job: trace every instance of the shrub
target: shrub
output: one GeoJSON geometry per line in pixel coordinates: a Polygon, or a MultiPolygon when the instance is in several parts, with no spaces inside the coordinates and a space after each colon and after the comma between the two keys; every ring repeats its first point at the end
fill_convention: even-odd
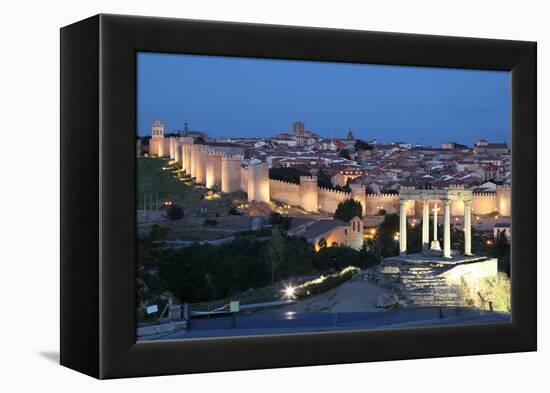
{"type": "Polygon", "coordinates": [[[339,203],[336,210],[334,214],[334,219],[338,219],[343,221],[348,222],[353,218],[357,216],[357,217],[362,218],[362,206],[360,202],[353,199],[349,199],[339,203]]]}
{"type": "Polygon", "coordinates": [[[300,170],[295,168],[269,168],[269,178],[297,184],[299,184],[299,180],[300,176],[310,176],[311,174],[305,171],[300,170]]]}
{"type": "Polygon", "coordinates": [[[286,230],[290,229],[292,218],[290,217],[284,216],[279,213],[275,212],[271,212],[269,218],[269,223],[274,226],[280,226],[282,230],[286,230]]]}
{"type": "Polygon", "coordinates": [[[463,280],[460,286],[460,293],[465,305],[471,307],[488,310],[489,306],[488,303],[491,302],[493,306],[493,311],[507,312],[511,312],[511,305],[510,301],[511,291],[510,283],[509,279],[502,274],[500,274],[494,278],[487,278],[480,280],[474,285],[467,283],[463,280]]]}
{"type": "Polygon", "coordinates": [[[176,204],[172,204],[168,208],[167,207],[166,214],[169,220],[179,220],[184,217],[184,212],[182,208],[178,205],[176,204]]]}
{"type": "Polygon", "coordinates": [[[346,159],[351,160],[351,157],[349,151],[346,149],[339,151],[339,156],[342,158],[346,159]]]}
{"type": "Polygon", "coordinates": [[[218,223],[218,221],[212,219],[208,219],[208,218],[204,220],[203,223],[204,226],[216,226],[218,223]]]}
{"type": "Polygon", "coordinates": [[[228,210],[228,214],[231,215],[235,215],[240,216],[241,214],[238,210],[237,208],[233,207],[232,207],[228,210]]]}
{"type": "Polygon", "coordinates": [[[325,276],[322,276],[317,279],[306,282],[296,288],[294,294],[297,298],[301,298],[325,292],[328,290],[336,287],[352,278],[354,274],[358,272],[360,268],[349,266],[339,272],[325,276]]]}

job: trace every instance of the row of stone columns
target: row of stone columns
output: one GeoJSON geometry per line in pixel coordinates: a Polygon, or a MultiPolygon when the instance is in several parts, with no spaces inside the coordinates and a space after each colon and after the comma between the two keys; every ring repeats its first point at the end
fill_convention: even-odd
{"type": "MultiPolygon", "coordinates": [[[[433,231],[433,240],[430,247],[429,234],[429,201],[425,200],[423,203],[423,217],[422,240],[423,250],[440,250],[438,238],[437,222],[438,216],[439,208],[436,204],[433,209],[434,216],[433,217],[434,226],[433,231]]],[[[450,225],[451,219],[450,208],[451,200],[444,200],[444,222],[443,245],[443,256],[447,258],[451,258],[451,234],[450,225]]],[[[472,255],[471,250],[471,201],[467,200],[464,203],[464,255],[472,255]]],[[[400,200],[400,232],[399,236],[400,252],[402,255],[406,255],[407,245],[407,223],[406,200],[400,200]]]]}

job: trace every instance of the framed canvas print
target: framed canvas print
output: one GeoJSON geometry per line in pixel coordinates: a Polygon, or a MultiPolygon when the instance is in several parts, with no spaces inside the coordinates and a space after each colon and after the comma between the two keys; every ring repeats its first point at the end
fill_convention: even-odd
{"type": "Polygon", "coordinates": [[[100,15],[61,28],[61,364],[98,378],[107,378],[513,352],[536,350],[536,43],[528,42],[107,15],[100,15]]]}

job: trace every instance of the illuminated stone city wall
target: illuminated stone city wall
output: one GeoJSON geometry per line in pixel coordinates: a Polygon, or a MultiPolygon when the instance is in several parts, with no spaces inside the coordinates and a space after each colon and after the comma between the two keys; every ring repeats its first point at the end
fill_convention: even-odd
{"type": "Polygon", "coordinates": [[[273,179],[270,179],[270,199],[294,206],[300,206],[300,186],[297,184],[282,181],[273,179]]]}
{"type": "Polygon", "coordinates": [[[319,197],[318,184],[317,177],[313,176],[300,176],[299,194],[300,196],[300,205],[305,211],[310,212],[319,212],[319,197]]]}
{"type": "MultiPolygon", "coordinates": [[[[164,126],[158,120],[153,124],[149,150],[151,156],[169,157],[181,163],[183,170],[195,179],[196,184],[204,184],[209,188],[221,186],[221,191],[228,193],[240,190],[247,192],[249,201],[268,202],[272,200],[300,207],[309,212],[319,212],[334,213],[339,203],[351,198],[359,201],[363,208],[363,215],[377,215],[382,208],[388,214],[399,214],[399,194],[366,194],[364,185],[352,185],[351,193],[318,187],[317,177],[300,176],[300,185],[271,179],[269,179],[269,167],[264,163],[253,163],[247,168],[242,167],[242,155],[229,155],[226,150],[234,147],[210,145],[192,144],[192,139],[185,137],[164,138],[164,126]]],[[[476,215],[483,215],[495,212],[503,216],[510,216],[511,190],[509,186],[497,186],[496,192],[474,193],[472,197],[472,212],[476,215]]],[[[406,201],[407,215],[413,216],[421,214],[423,207],[421,201],[406,201]]],[[[464,216],[464,205],[462,201],[453,201],[451,205],[451,216],[464,216]]],[[[442,202],[430,200],[430,207],[442,202]]]]}
{"type": "Polygon", "coordinates": [[[186,173],[190,173],[191,167],[191,149],[192,145],[188,144],[183,144],[182,147],[182,168],[186,173]]]}
{"type": "Polygon", "coordinates": [[[204,185],[206,182],[206,160],[207,152],[205,148],[201,146],[201,147],[197,148],[196,155],[195,154],[196,159],[195,166],[195,183],[204,185]]]}
{"type": "Polygon", "coordinates": [[[351,198],[359,202],[360,202],[362,209],[362,214],[365,215],[366,213],[367,206],[366,199],[366,186],[362,185],[351,185],[351,198]]]}
{"type": "Polygon", "coordinates": [[[318,198],[319,209],[324,212],[331,213],[335,212],[339,203],[351,198],[351,193],[340,191],[333,190],[321,187],[319,187],[318,198]]]}
{"type": "Polygon", "coordinates": [[[248,170],[248,183],[247,188],[248,192],[248,201],[252,201],[269,203],[270,199],[270,192],[269,171],[268,167],[266,163],[250,163],[248,170]]]}
{"type": "Polygon", "coordinates": [[[480,215],[492,213],[497,211],[496,194],[494,193],[475,193],[472,197],[472,210],[475,215],[480,215]]]}
{"type": "Polygon", "coordinates": [[[249,191],[248,190],[248,168],[241,167],[240,172],[240,189],[245,192],[249,191]]]}
{"type": "MultiPolygon", "coordinates": [[[[384,210],[388,214],[399,213],[400,206],[399,203],[399,195],[391,194],[378,193],[376,194],[367,194],[366,199],[366,203],[367,207],[366,211],[366,215],[377,215],[380,210],[384,210]]],[[[411,214],[409,211],[407,214],[411,214]]]]}
{"type": "Polygon", "coordinates": [[[206,158],[206,188],[212,188],[221,185],[222,169],[221,171],[222,163],[222,153],[209,152],[206,158]]]}
{"type": "Polygon", "coordinates": [[[181,161],[181,144],[177,139],[174,144],[174,160],[176,163],[180,163],[181,161]]]}
{"type": "Polygon", "coordinates": [[[497,186],[496,195],[496,199],[497,209],[501,215],[506,216],[511,216],[511,190],[509,186],[505,185],[506,186],[497,186]]]}
{"type": "Polygon", "coordinates": [[[221,191],[226,193],[237,192],[241,187],[241,178],[242,180],[241,171],[242,157],[238,156],[222,156],[221,163],[221,191]]]}

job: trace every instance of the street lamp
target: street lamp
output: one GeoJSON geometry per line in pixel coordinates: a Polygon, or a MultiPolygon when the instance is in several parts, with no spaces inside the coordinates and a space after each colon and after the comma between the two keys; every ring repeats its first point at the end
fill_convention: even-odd
{"type": "Polygon", "coordinates": [[[284,290],[284,297],[291,300],[295,298],[295,290],[296,288],[291,285],[288,285],[284,290]]]}

